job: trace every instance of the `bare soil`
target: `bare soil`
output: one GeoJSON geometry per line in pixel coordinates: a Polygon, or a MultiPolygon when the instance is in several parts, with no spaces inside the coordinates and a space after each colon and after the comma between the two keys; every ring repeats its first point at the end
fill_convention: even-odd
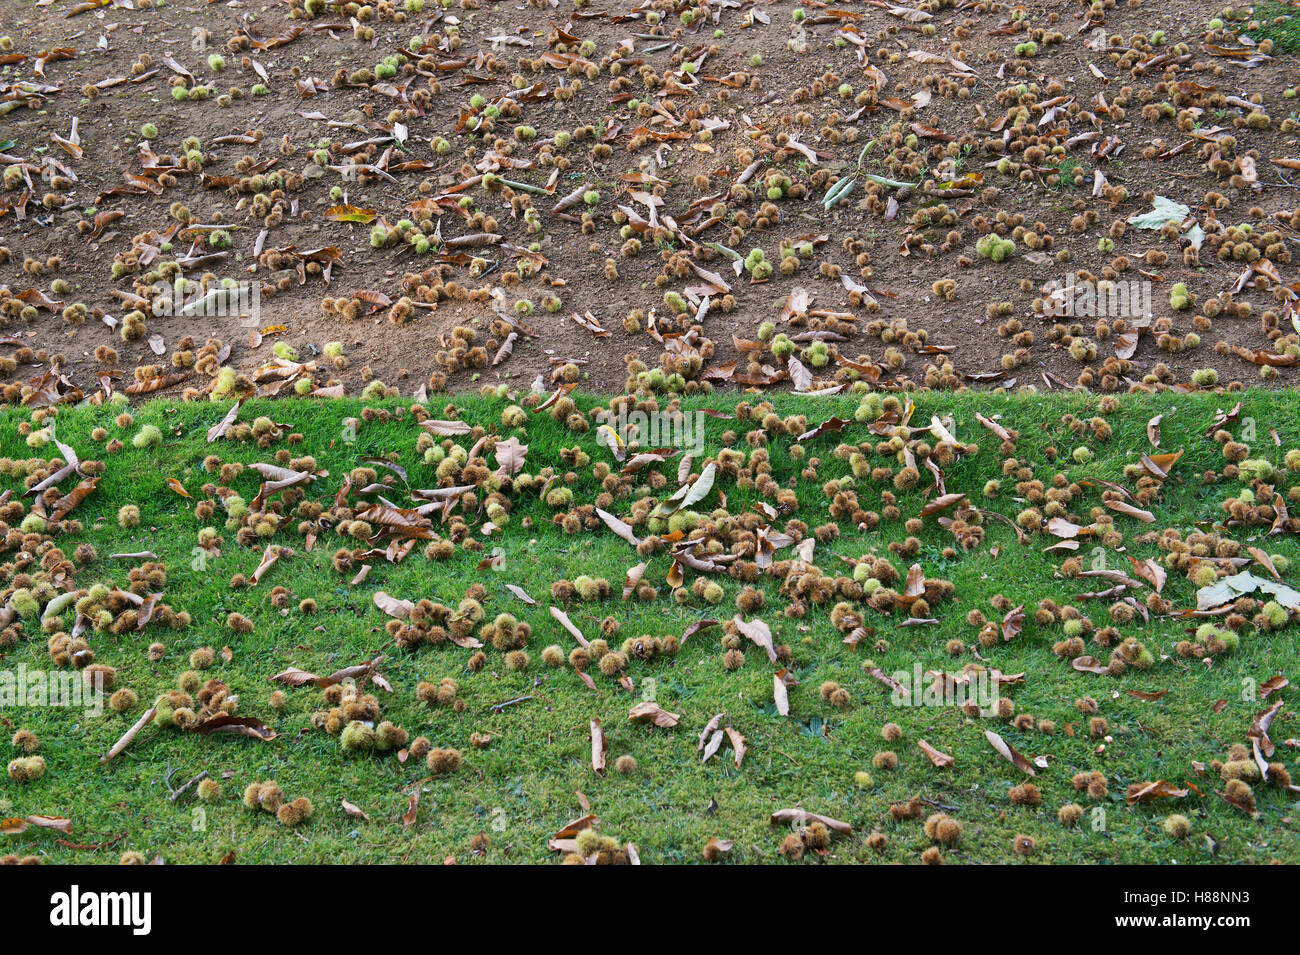
{"type": "Polygon", "coordinates": [[[0,192],[2,355],[18,361],[3,379],[6,402],[49,390],[51,366],[65,375],[64,396],[146,380],[135,391],[209,392],[215,366],[192,367],[194,349],[216,339],[218,357],[268,394],[307,378],[319,393],[355,392],[372,378],[412,394],[442,368],[452,388],[577,373],[590,390],[623,390],[629,357],[684,373],[688,387],[825,387],[863,376],[882,387],[1129,387],[1145,378],[1191,388],[1195,369],[1216,369],[1218,382],[1295,384],[1297,279],[1290,259],[1300,241],[1295,55],[1263,53],[1239,36],[1240,21],[1211,29],[1216,4],[931,3],[918,9],[879,3],[591,3],[580,7],[492,2],[412,9],[290,3],[35,3],[0,0],[5,45],[0,95],[16,103],[0,130],[7,188],[0,192]],[[188,279],[255,281],[263,293],[255,329],[232,317],[148,315],[136,338],[124,341],[121,324],[159,265],[179,259],[188,279]],[[1045,315],[1044,286],[1075,282],[1084,277],[1153,282],[1153,315],[1122,323],[1045,315]],[[382,249],[371,244],[373,226],[397,227],[420,198],[439,202],[424,255],[395,230],[382,249]],[[779,265],[782,241],[812,243],[794,271],[754,282],[711,243],[779,265]],[[1188,221],[1162,232],[1111,226],[1150,209],[1157,194],[1189,207],[1188,221]],[[989,228],[1017,241],[1014,255],[996,263],[975,250],[989,228]],[[795,364],[758,342],[764,322],[796,339],[795,364]],[[337,250],[329,270],[272,250],[337,250]],[[277,343],[288,343],[304,366],[267,373],[277,343]],[[827,189],[846,174],[858,177],[848,197],[827,210],[827,189]],[[334,221],[327,210],[347,204],[375,216],[371,223],[334,221]],[[482,352],[455,351],[454,328],[472,328],[482,352]],[[542,189],[541,195],[479,179],[485,173],[542,189]],[[513,324],[519,333],[509,357],[491,360],[513,324]],[[391,77],[375,77],[377,63],[405,50],[391,77]],[[1170,306],[1176,282],[1194,296],[1187,309],[1170,306]],[[1198,257],[1187,254],[1193,223],[1206,235],[1198,257]],[[577,188],[600,196],[553,211],[577,188]],[[326,360],[325,343],[342,342],[346,363],[326,360]],[[185,138],[196,137],[201,158],[186,164],[185,138]],[[229,232],[229,248],[213,248],[212,227],[229,232]],[[674,317],[668,293],[682,294],[685,314],[674,317]],[[175,100],[172,87],[210,89],[175,100]],[[1145,324],[1134,348],[1121,332],[1145,324]],[[496,107],[492,132],[473,130],[496,107]],[[544,263],[521,276],[518,262],[544,263]]]}

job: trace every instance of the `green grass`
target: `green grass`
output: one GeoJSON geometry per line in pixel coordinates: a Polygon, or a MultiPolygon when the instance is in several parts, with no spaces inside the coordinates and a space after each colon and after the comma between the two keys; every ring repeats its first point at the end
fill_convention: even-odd
{"type": "Polygon", "coordinates": [[[1057,163],[1049,163],[1048,167],[1056,171],[1060,178],[1054,188],[1058,191],[1063,191],[1074,188],[1074,174],[1081,164],[1075,157],[1065,157],[1057,163]]]}
{"type": "Polygon", "coordinates": [[[1249,37],[1257,43],[1265,39],[1270,39],[1274,43],[1272,54],[1295,53],[1300,52],[1300,9],[1283,3],[1275,2],[1268,2],[1252,6],[1251,19],[1261,22],[1259,29],[1242,31],[1243,35],[1249,37]]]}
{"type": "MultiPolygon", "coordinates": [[[[1171,655],[1185,622],[1155,619],[1122,627],[1156,654],[1152,669],[1116,677],[1078,673],[1051,653],[1060,627],[1039,628],[1031,611],[1039,599],[1075,604],[1101,624],[1106,601],[1075,601],[1072,595],[1109,586],[1104,580],[1065,580],[1055,572],[1065,555],[1045,555],[1046,535],[1023,547],[1003,522],[989,522],[985,542],[964,556],[943,555],[952,538],[927,519],[917,559],[928,575],[956,585],[954,599],[933,608],[939,626],[897,628],[903,618],[866,612],[880,645],[850,650],[829,622],[829,607],[786,619],[783,599],[769,580],[766,607],[759,614],[794,652],[790,718],[778,716],[772,703],[772,669],[763,654],[747,644],[745,665],[733,673],[722,667],[721,630],[700,632],[675,657],[631,664],[635,696],[597,672],[588,690],[570,668],[548,669],[539,662],[543,646],[575,643],[547,614],[550,583],[584,573],[607,577],[616,596],[567,608],[588,638],[612,614],[621,624],[620,636],[681,634],[694,620],[731,617],[739,584],[727,578],[721,606],[678,605],[666,593],[667,556],[652,559],[645,579],[661,588],[649,604],[616,599],[626,570],[639,561],[631,546],[604,528],[566,536],[534,494],[517,500],[500,545],[504,569],[477,570],[483,554],[458,551],[442,564],[425,560],[420,548],[398,565],[378,561],[360,587],[331,569],[331,556],[341,541],[324,534],[310,553],[290,528],[273,539],[296,549],[253,590],[231,591],[230,577],[257,566],[262,547],[242,548],[228,530],[222,556],[203,567],[191,554],[203,523],[167,484],[176,477],[197,500],[205,454],[225,461],[271,461],[271,451],[228,441],[208,445],[204,436],[227,407],[158,399],[138,409],[128,429],[113,424],[116,408],[63,409],[56,435],[107,469],[97,490],[72,514],[85,524],[58,540],[68,553],[88,540],[99,550],[99,561],[78,570],[77,584],[124,582],[133,561],[105,558],[114,552],[153,550],[169,569],[164,600],[194,617],[189,630],[93,636],[96,661],[117,667],[118,685],[133,688],[142,706],[130,714],[93,717],[66,709],[2,710],[7,728],[36,731],[50,770],[26,786],[0,781],[0,814],[69,816],[76,822],[71,843],[117,840],[99,851],[59,846],[48,829],[7,837],[4,850],[55,862],[112,862],[132,849],[176,863],[213,863],[233,850],[238,862],[471,862],[470,837],[485,831],[491,839],[488,862],[543,862],[558,859],[546,840],[567,821],[582,814],[580,791],[604,832],[637,845],[645,862],[695,862],[709,837],[735,840],[730,859],[773,862],[786,829],[769,823],[769,813],[796,805],[852,823],[854,835],[836,839],[825,861],[916,862],[928,842],[919,822],[891,820],[888,807],[915,794],[952,809],[965,833],[948,862],[1020,861],[1009,846],[1018,833],[1034,836],[1040,862],[1300,862],[1293,795],[1256,785],[1256,819],[1229,805],[1212,792],[1224,787],[1213,772],[1198,776],[1192,763],[1224,759],[1265,705],[1248,688],[1292,667],[1298,646],[1294,627],[1270,634],[1244,631],[1240,648],[1207,664],[1171,655]],[[460,773],[432,778],[419,760],[344,755],[336,738],[310,726],[323,692],[313,686],[287,690],[289,705],[271,709],[269,676],[291,666],[326,673],[386,653],[382,670],[395,691],[377,691],[386,718],[466,755],[460,773]],[[1023,634],[980,654],[1024,683],[1006,690],[1020,712],[1056,723],[1053,736],[949,708],[899,708],[861,666],[870,657],[886,672],[922,667],[951,671],[975,660],[969,651],[955,659],[944,652],[952,637],[973,643],[971,608],[999,618],[989,601],[999,593],[1031,610],[1023,634]],[[430,597],[453,606],[472,582],[483,583],[488,616],[508,610],[533,625],[532,666],[516,674],[488,647],[488,666],[477,674],[466,669],[469,651],[446,644],[409,654],[392,646],[372,598],[377,588],[400,598],[430,597]],[[158,694],[173,687],[195,647],[231,648],[205,676],[218,677],[239,695],[239,713],[265,719],[280,735],[273,741],[207,737],[147,726],[123,754],[104,767],[98,759],[158,694]],[[275,778],[289,798],[306,794],[315,805],[314,819],[298,829],[245,809],[238,799],[249,782],[275,778]],[[991,727],[1029,756],[1050,760],[1035,781],[1043,790],[1042,806],[1023,809],[1009,804],[1008,789],[1027,778],[991,750],[982,732],[991,727]],[[738,770],[728,748],[701,765],[695,739],[720,711],[747,738],[748,753],[738,770]],[[631,754],[639,771],[599,778],[590,766],[589,720],[599,716],[615,757],[631,754]],[[1204,796],[1126,807],[1123,791],[1133,781],[1191,782],[1204,796]],[[429,710],[415,700],[415,683],[451,675],[460,682],[464,711],[429,710]],[[682,723],[672,730],[628,724],[627,711],[649,688],[682,723]],[[169,801],[166,778],[176,785],[204,770],[223,782],[223,798],[202,808],[191,794],[169,801]],[[1087,694],[1111,724],[1105,749],[1089,737],[1073,701],[1087,694]],[[1098,770],[1108,777],[1109,797],[1093,802],[1072,789],[1075,772],[1098,770]],[[832,710],[818,694],[823,680],[835,680],[852,692],[847,710],[832,710]],[[1180,842],[1161,829],[1165,814],[1177,810],[1192,818],[1193,836],[1180,842]],[[147,422],[167,437],[161,447],[133,449],[128,438],[147,422]],[[96,425],[126,440],[126,449],[108,456],[89,434],[96,425]],[[920,738],[955,758],[955,767],[940,771],[916,748],[920,738]],[[1066,801],[1084,805],[1083,825],[1067,830],[1055,813],[1066,801]],[[122,529],[116,519],[119,506],[134,502],[143,516],[139,527],[122,529]],[[872,755],[890,748],[900,759],[896,771],[871,770],[872,755]],[[279,583],[294,592],[284,614],[267,603],[279,583]],[[232,610],[255,624],[245,637],[225,627],[232,610]],[[864,843],[874,829],[889,835],[888,850],[878,855],[864,843]],[[400,822],[413,792],[421,793],[416,823],[400,822]],[[523,587],[539,602],[531,608],[510,595],[507,584],[523,587]],[[315,616],[301,616],[296,601],[310,596],[320,603],[315,616]],[[903,739],[887,745],[881,725],[898,722],[903,739]],[[144,648],[160,639],[166,657],[152,664],[144,648]],[[491,704],[528,694],[532,699],[499,712],[491,704]],[[369,814],[369,822],[339,808],[344,798],[369,814]],[[471,732],[491,733],[488,749],[473,748],[471,732]],[[854,787],[854,771],[871,771],[874,785],[854,787]],[[1145,703],[1125,691],[1169,691],[1145,703]]],[[[977,411],[1020,431],[1016,455],[1048,483],[1058,468],[1043,457],[1054,444],[1064,455],[1086,444],[1097,454],[1089,465],[1061,465],[1072,479],[1103,478],[1128,485],[1121,471],[1149,449],[1146,421],[1163,413],[1163,450],[1185,450],[1148,526],[1118,515],[1127,553],[1106,552],[1110,568],[1127,569],[1126,557],[1164,557],[1157,547],[1136,543],[1139,533],[1171,527],[1186,533],[1221,519],[1220,502],[1241,486],[1203,486],[1199,476],[1223,465],[1219,446],[1203,436],[1217,410],[1244,401],[1236,434],[1251,420],[1253,453],[1279,463],[1286,449],[1300,446],[1300,405],[1291,391],[1123,398],[1109,442],[1070,437],[1061,421],[1066,414],[1090,418],[1099,399],[1083,395],[918,394],[914,424],[952,415],[952,430],[981,449],[946,470],[947,488],[1013,518],[1021,508],[1004,480],[1004,496],[985,502],[984,482],[1000,473],[998,442],[974,420],[977,411]]],[[[361,402],[251,401],[240,411],[243,422],[265,413],[305,437],[292,453],[311,453],[328,472],[309,497],[330,504],[344,475],[364,458],[394,453],[416,488],[436,486],[416,451],[415,419],[363,424],[354,443],[345,442],[342,422],[361,402]]],[[[800,479],[783,437],[770,442],[774,477],[796,488],[803,522],[827,522],[823,484],[848,466],[832,454],[838,441],[875,443],[863,424],[808,442],[807,455],[821,460],[815,480],[800,479]]],[[[560,463],[559,449],[580,444],[595,462],[610,460],[592,431],[577,437],[544,415],[532,415],[520,436],[529,446],[526,471],[560,463]]],[[[816,551],[816,563],[830,575],[851,573],[840,559],[885,551],[906,536],[901,518],[867,534],[841,522],[841,537],[816,551]]],[[[849,398],[771,397],[780,414],[805,413],[813,425],[832,415],[852,418],[856,402],[849,398]]],[[[462,418],[506,434],[500,414],[509,402],[479,396],[455,396],[462,418]]],[[[34,453],[17,432],[25,411],[0,411],[0,456],[24,460],[34,453]]],[[[49,668],[44,639],[38,633],[5,654],[2,667],[49,668]]],[[[719,507],[720,490],[734,515],[753,508],[756,494],[722,478],[700,509],[719,507]]],[[[1235,536],[1296,561],[1295,539],[1240,529],[1235,536]]],[[[1195,605],[1195,586],[1172,572],[1164,592],[1178,608],[1195,605]]],[[[1293,751],[1280,743],[1297,734],[1285,712],[1275,723],[1276,758],[1294,769],[1293,751]]],[[[590,467],[576,469],[575,504],[590,503],[599,491],[590,467]]],[[[729,427],[743,434],[754,426],[708,418],[708,452],[729,427]]],[[[879,491],[869,480],[858,484],[862,507],[879,510],[879,491]]],[[[722,396],[686,402],[732,413],[737,399],[722,396]]],[[[923,505],[921,489],[900,495],[902,519],[923,505]]],[[[255,472],[245,471],[234,487],[250,500],[258,492],[255,472]]],[[[1095,490],[1072,508],[1085,515],[1100,502],[1095,490]]],[[[21,480],[0,475],[0,489],[22,494],[21,480]]],[[[677,458],[659,468],[676,487],[677,458]]],[[[428,407],[440,418],[449,399],[438,397],[428,407]]],[[[403,480],[386,496],[407,502],[403,480]]]]}

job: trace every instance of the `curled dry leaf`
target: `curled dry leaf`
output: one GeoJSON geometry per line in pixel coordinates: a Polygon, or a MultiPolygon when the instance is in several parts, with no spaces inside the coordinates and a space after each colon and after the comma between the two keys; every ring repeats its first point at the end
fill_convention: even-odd
{"type": "Polygon", "coordinates": [[[770,817],[770,825],[796,825],[805,826],[818,821],[834,832],[847,836],[852,835],[853,830],[850,824],[833,818],[799,808],[790,808],[774,811],[770,817]]]}
{"type": "Polygon", "coordinates": [[[592,718],[590,722],[591,754],[592,769],[599,775],[604,776],[606,767],[606,758],[609,747],[604,735],[603,729],[599,718],[592,718]]]}
{"type": "Polygon", "coordinates": [[[746,740],[744,736],[732,726],[728,725],[725,729],[726,734],[732,744],[734,755],[734,764],[735,768],[739,769],[742,763],[744,756],[747,751],[746,740]]]}
{"type": "Polygon", "coordinates": [[[1160,428],[1164,415],[1160,414],[1151,418],[1147,424],[1147,434],[1149,441],[1153,447],[1157,448],[1160,446],[1161,436],[1160,428]]]}
{"type": "Polygon", "coordinates": [[[706,725],[699,735],[697,746],[697,751],[704,749],[709,738],[718,730],[725,715],[724,713],[717,713],[706,725]]]}
{"type": "Polygon", "coordinates": [[[1149,511],[1142,509],[1123,501],[1107,499],[1104,504],[1110,509],[1122,514],[1135,518],[1144,523],[1154,523],[1157,517],[1149,511]]]}
{"type": "Polygon", "coordinates": [[[1083,655],[1076,658],[1071,661],[1073,669],[1080,672],[1085,672],[1100,675],[1108,675],[1110,671],[1110,667],[1090,655],[1083,655]]]}
{"type": "Polygon", "coordinates": [[[100,479],[99,475],[81,480],[68,494],[59,498],[50,510],[50,518],[57,521],[65,518],[87,498],[95,489],[100,479]]]}
{"type": "Polygon", "coordinates": [[[41,815],[29,815],[25,817],[15,817],[0,819],[0,834],[9,835],[17,835],[26,831],[30,827],[52,829],[69,836],[73,831],[73,824],[71,820],[63,817],[53,817],[41,815]]]}
{"type": "Polygon", "coordinates": [[[632,567],[626,572],[625,579],[622,591],[622,600],[626,601],[635,593],[636,589],[649,565],[648,562],[641,562],[632,567]]]}
{"type": "Polygon", "coordinates": [[[376,667],[385,658],[382,654],[365,663],[350,666],[323,677],[295,667],[291,667],[269,678],[269,681],[280,683],[293,687],[302,686],[310,683],[318,687],[323,688],[340,683],[346,680],[353,680],[360,686],[372,679],[391,692],[385,681],[377,679],[376,667]]]}
{"type": "Polygon", "coordinates": [[[692,623],[683,633],[680,638],[679,646],[684,646],[687,640],[692,636],[702,630],[710,628],[719,625],[719,621],[711,619],[704,619],[692,623]]]}
{"type": "Polygon", "coordinates": [[[890,689],[898,700],[903,701],[910,699],[910,691],[902,684],[878,667],[874,667],[867,670],[868,675],[890,689]]]}
{"type": "Polygon", "coordinates": [[[936,749],[923,739],[918,740],[918,746],[936,767],[941,768],[946,768],[950,767],[954,764],[955,760],[952,756],[944,753],[936,749]]]}
{"type": "Polygon", "coordinates": [[[680,715],[662,709],[655,701],[645,701],[630,708],[628,720],[635,723],[649,723],[662,728],[670,728],[676,726],[680,720],[680,715]]]}
{"type": "Polygon", "coordinates": [[[410,828],[416,822],[420,797],[419,789],[415,789],[408,798],[408,807],[401,820],[404,827],[410,828]]]}
{"type": "Polygon", "coordinates": [[[584,647],[590,646],[589,642],[564,611],[551,605],[548,609],[552,617],[558,622],[584,647]]]}
{"type": "Polygon", "coordinates": [[[129,395],[135,395],[146,394],[165,389],[185,381],[189,377],[189,373],[179,372],[159,376],[144,380],[136,380],[122,390],[129,395]]]}
{"type": "Polygon", "coordinates": [[[1275,750],[1274,745],[1268,735],[1275,717],[1283,709],[1284,701],[1279,701],[1268,709],[1256,715],[1247,733],[1247,737],[1258,742],[1265,755],[1271,758],[1275,750]]]}
{"type": "Polygon", "coordinates": [[[1162,481],[1167,478],[1172,467],[1182,456],[1184,452],[1181,448],[1180,451],[1153,455],[1142,454],[1139,460],[1140,465],[1152,476],[1162,481]]]}
{"type": "Polygon", "coordinates": [[[979,423],[991,432],[1002,441],[1010,442],[1012,438],[1011,434],[1003,426],[979,413],[976,413],[975,417],[979,423]]]}
{"type": "Polygon", "coordinates": [[[993,731],[985,730],[985,736],[996,752],[1026,774],[1032,776],[1037,775],[1033,764],[1025,757],[1008,744],[1000,735],[993,731]]]}
{"type": "Polygon", "coordinates": [[[516,597],[529,606],[535,606],[537,602],[522,588],[513,584],[506,584],[506,588],[516,597]]]}
{"type": "Polygon", "coordinates": [[[268,544],[258,566],[250,578],[250,586],[256,586],[262,578],[279,560],[282,554],[282,550],[278,545],[268,544]]]}
{"type": "Polygon", "coordinates": [[[1179,799],[1188,795],[1188,790],[1178,788],[1162,779],[1154,781],[1134,784],[1126,795],[1126,804],[1133,805],[1142,802],[1165,798],[1179,799]]]}
{"type": "Polygon", "coordinates": [[[195,726],[194,731],[203,735],[207,735],[216,733],[243,736],[269,741],[274,739],[279,735],[262,721],[253,717],[240,716],[224,713],[218,713],[195,726]]]}
{"type": "Polygon", "coordinates": [[[467,423],[458,421],[427,419],[421,422],[421,426],[432,435],[440,437],[455,437],[469,434],[472,429],[467,423]]]}
{"type": "Polygon", "coordinates": [[[1129,556],[1130,563],[1137,574],[1149,583],[1157,593],[1161,592],[1167,579],[1167,574],[1163,566],[1156,560],[1149,558],[1141,562],[1129,556]]]}
{"type": "Polygon", "coordinates": [[[966,500],[967,496],[965,493],[945,493],[927,503],[919,513],[922,518],[947,510],[966,500]]]}
{"type": "Polygon", "coordinates": [[[698,478],[691,484],[682,486],[669,498],[658,507],[659,516],[669,516],[680,510],[686,510],[703,500],[709,493],[713,486],[716,475],[716,465],[711,461],[706,464],[698,478]]]}
{"type": "Polygon", "coordinates": [[[225,416],[207,432],[207,443],[211,443],[225,436],[229,429],[237,419],[242,402],[236,402],[227,412],[225,416]]]}
{"type": "Polygon", "coordinates": [[[832,417],[813,428],[799,435],[795,440],[800,444],[814,440],[826,434],[840,431],[852,422],[838,417],[832,417]]]}
{"type": "Polygon", "coordinates": [[[1025,620],[1024,605],[1022,604],[1009,611],[1004,617],[1001,624],[1001,631],[1004,642],[1008,642],[1020,634],[1025,620]]]}
{"type": "Polygon", "coordinates": [[[348,816],[362,819],[366,821],[370,821],[368,814],[346,799],[341,799],[340,803],[342,808],[348,816]]]}
{"type": "Polygon", "coordinates": [[[764,650],[771,663],[775,664],[778,660],[771,631],[766,623],[757,619],[745,622],[738,613],[733,619],[733,623],[741,634],[764,650]]]}
{"type": "Polygon", "coordinates": [[[1284,674],[1277,674],[1260,684],[1258,690],[1261,698],[1265,699],[1270,695],[1283,689],[1290,685],[1289,679],[1284,674]]]}
{"type": "Polygon", "coordinates": [[[1055,536],[1066,539],[1072,539],[1078,537],[1092,536],[1095,532],[1095,527],[1078,525],[1059,517],[1054,517],[1049,520],[1046,526],[1047,531],[1055,536]]]}
{"type": "Polygon", "coordinates": [[[588,813],[567,823],[551,837],[552,843],[557,841],[572,840],[581,832],[596,825],[598,821],[595,815],[588,813]]]}
{"type": "Polygon", "coordinates": [[[595,508],[596,513],[605,525],[617,535],[635,547],[640,545],[641,541],[636,535],[631,526],[616,516],[600,508],[595,508]]]}
{"type": "Polygon", "coordinates": [[[789,716],[790,710],[788,694],[788,688],[786,682],[787,670],[781,670],[774,674],[773,678],[774,690],[774,703],[779,714],[784,717],[789,716]]]}
{"type": "Polygon", "coordinates": [[[1162,699],[1168,692],[1168,690],[1150,691],[1126,690],[1125,692],[1130,696],[1146,702],[1153,702],[1162,699]]]}
{"type": "Polygon", "coordinates": [[[414,608],[415,604],[410,600],[395,598],[381,590],[374,593],[372,598],[376,606],[382,611],[390,616],[400,619],[406,619],[414,608]]]}
{"type": "Polygon", "coordinates": [[[706,762],[714,756],[720,749],[725,736],[724,732],[720,729],[715,729],[710,735],[708,740],[702,750],[701,762],[706,762]]]}

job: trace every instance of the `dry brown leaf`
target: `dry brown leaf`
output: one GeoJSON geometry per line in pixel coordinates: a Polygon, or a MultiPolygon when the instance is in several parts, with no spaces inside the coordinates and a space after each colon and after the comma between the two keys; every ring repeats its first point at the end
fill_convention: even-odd
{"type": "Polygon", "coordinates": [[[590,646],[589,642],[572,622],[567,613],[553,606],[549,606],[549,611],[552,617],[558,622],[584,647],[590,646]]]}
{"type": "Polygon", "coordinates": [[[1126,690],[1127,694],[1137,699],[1147,702],[1154,702],[1163,698],[1168,692],[1168,690],[1150,691],[1126,690]]]}
{"type": "Polygon", "coordinates": [[[1090,673],[1098,675],[1107,675],[1110,671],[1108,666],[1090,655],[1083,655],[1072,660],[1072,667],[1077,671],[1090,673]]]}
{"type": "Polygon", "coordinates": [[[655,701],[644,701],[631,708],[628,718],[630,722],[639,723],[650,723],[661,728],[670,728],[676,726],[680,720],[680,715],[662,709],[655,701]]]}
{"type": "Polygon", "coordinates": [[[1026,617],[1023,603],[1007,612],[1001,623],[1001,631],[1004,642],[1008,642],[1020,634],[1026,617]]]}
{"type": "Polygon", "coordinates": [[[699,735],[697,743],[697,751],[704,749],[708,740],[718,729],[725,714],[720,712],[715,715],[704,728],[699,735]]]}
{"type": "Polygon", "coordinates": [[[408,828],[415,823],[417,817],[420,795],[418,788],[410,794],[408,801],[408,807],[406,812],[401,819],[403,826],[408,828]]]}
{"type": "Polygon", "coordinates": [[[522,444],[513,436],[497,443],[495,449],[495,456],[498,466],[497,474],[514,475],[523,469],[529,445],[522,444]]]}
{"type": "Polygon", "coordinates": [[[442,437],[456,437],[470,433],[471,427],[466,422],[443,420],[427,419],[421,422],[421,426],[432,435],[442,437]]]}
{"type": "Polygon", "coordinates": [[[237,419],[242,402],[236,402],[228,411],[221,421],[208,430],[207,437],[207,443],[211,443],[225,436],[231,426],[237,419]]]}
{"type": "Polygon", "coordinates": [[[918,740],[918,746],[937,768],[947,768],[952,766],[955,762],[955,758],[936,749],[923,739],[918,740]]]}
{"type": "Polygon", "coordinates": [[[1111,500],[1107,499],[1104,503],[1108,508],[1122,514],[1133,517],[1144,523],[1151,523],[1156,520],[1155,515],[1148,511],[1129,504],[1124,501],[1111,500]]]}
{"type": "Polygon", "coordinates": [[[739,770],[745,754],[747,750],[745,737],[731,726],[725,727],[725,731],[732,745],[734,754],[734,765],[739,770]]]}
{"type": "Polygon", "coordinates": [[[702,748],[701,762],[706,762],[714,756],[720,749],[725,736],[724,732],[720,729],[714,729],[709,736],[708,740],[702,748]]]}
{"type": "Polygon", "coordinates": [[[506,584],[506,588],[516,597],[528,605],[532,606],[536,605],[536,601],[522,588],[513,584],[506,584]]]}
{"type": "Polygon", "coordinates": [[[773,678],[774,688],[774,702],[778,712],[782,717],[789,716],[790,710],[787,685],[785,681],[787,671],[781,670],[774,674],[773,678]]]}
{"type": "Polygon", "coordinates": [[[1025,757],[1008,744],[1000,735],[993,731],[985,730],[985,737],[998,753],[1027,775],[1036,776],[1036,772],[1032,763],[1025,757]]]}
{"type": "Polygon", "coordinates": [[[1129,787],[1129,791],[1126,795],[1126,804],[1130,805],[1162,798],[1184,798],[1188,793],[1188,789],[1180,789],[1162,779],[1152,782],[1136,783],[1129,787]]]}
{"type": "Polygon", "coordinates": [[[1284,674],[1277,674],[1259,685],[1258,689],[1261,699],[1265,699],[1273,693],[1281,690],[1290,685],[1289,679],[1284,674]]]}
{"type": "Polygon", "coordinates": [[[1137,574],[1153,586],[1155,592],[1160,593],[1167,579],[1167,574],[1164,567],[1152,557],[1140,562],[1129,556],[1130,563],[1137,574]]]}
{"type": "Polygon", "coordinates": [[[976,418],[979,423],[991,432],[1002,441],[1011,441],[1013,436],[1003,427],[994,421],[976,412],[976,418]]]}
{"type": "Polygon", "coordinates": [[[967,498],[966,493],[945,493],[927,503],[920,512],[920,517],[924,518],[951,508],[967,498]]]}
{"type": "Polygon", "coordinates": [[[342,808],[348,816],[362,819],[366,821],[370,821],[368,814],[346,799],[341,799],[340,803],[342,808]]]}
{"type": "Polygon", "coordinates": [[[814,822],[820,822],[829,829],[840,834],[848,836],[853,832],[851,825],[833,818],[804,810],[799,808],[790,808],[774,811],[770,817],[770,825],[783,825],[796,824],[805,826],[814,822]]]}
{"type": "Polygon", "coordinates": [[[46,828],[53,829],[66,835],[70,835],[73,830],[73,824],[71,820],[63,817],[53,817],[41,815],[29,815],[25,817],[13,817],[0,820],[0,834],[11,835],[17,835],[26,831],[29,827],[46,828]]]}
{"type": "Polygon", "coordinates": [[[640,545],[641,541],[636,535],[631,526],[616,516],[600,508],[596,508],[596,513],[609,529],[626,541],[636,547],[640,545]]]}
{"type": "Polygon", "coordinates": [[[757,619],[746,623],[738,613],[733,619],[733,623],[741,634],[764,650],[771,663],[775,664],[778,660],[771,631],[766,623],[757,619]]]}
{"type": "Polygon", "coordinates": [[[415,605],[411,600],[395,598],[381,590],[374,593],[372,599],[376,606],[382,611],[390,616],[400,619],[406,619],[415,605]]]}
{"type": "Polygon", "coordinates": [[[593,770],[599,775],[603,776],[605,772],[608,743],[605,738],[600,719],[593,717],[590,722],[591,750],[591,759],[593,770]]]}
{"type": "Polygon", "coordinates": [[[275,739],[279,735],[262,721],[253,717],[240,716],[224,713],[218,713],[195,726],[193,731],[205,735],[216,733],[243,736],[268,741],[275,739]]]}

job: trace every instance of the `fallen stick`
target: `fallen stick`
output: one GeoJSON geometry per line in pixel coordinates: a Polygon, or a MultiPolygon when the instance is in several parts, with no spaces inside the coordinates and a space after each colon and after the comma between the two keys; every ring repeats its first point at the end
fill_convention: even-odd
{"type": "Polygon", "coordinates": [[[101,765],[106,764],[119,754],[130,744],[141,729],[153,720],[156,714],[156,706],[146,711],[141,717],[113,746],[100,760],[101,765]]]}
{"type": "Polygon", "coordinates": [[[516,705],[532,700],[534,696],[526,695],[499,702],[491,705],[489,709],[500,714],[505,708],[516,705]]]}
{"type": "Polygon", "coordinates": [[[171,793],[168,800],[175,802],[182,795],[191,789],[197,783],[209,777],[209,772],[205,770],[195,776],[171,793]]]}
{"type": "Polygon", "coordinates": [[[948,811],[960,811],[960,806],[948,805],[935,800],[924,797],[921,797],[920,801],[933,807],[948,811]]]}

